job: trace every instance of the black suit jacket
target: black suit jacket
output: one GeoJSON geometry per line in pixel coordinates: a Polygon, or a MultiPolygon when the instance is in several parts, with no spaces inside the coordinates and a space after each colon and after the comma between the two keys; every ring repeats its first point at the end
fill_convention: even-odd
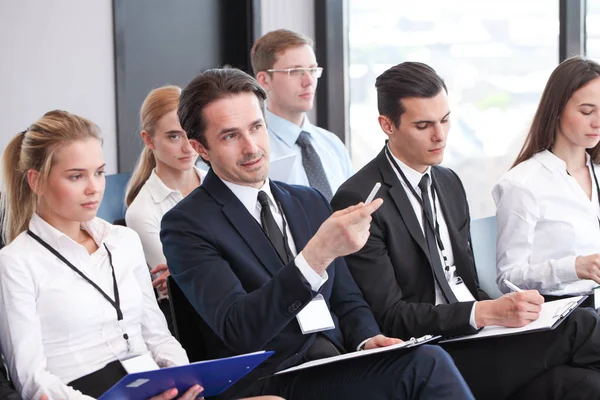
{"type": "MultiPolygon", "coordinates": [[[[261,350],[272,350],[276,353],[254,371],[253,377],[269,374],[299,363],[309,346],[314,342],[315,334],[303,335],[295,318],[299,311],[316,295],[293,262],[284,265],[258,223],[234,194],[211,170],[202,185],[184,199],[165,215],[162,221],[161,237],[163,248],[172,276],[191,303],[218,339],[210,347],[208,357],[222,357],[261,350]]],[[[338,258],[326,269],[330,279],[319,289],[330,309],[336,328],[323,333],[340,351],[353,351],[365,339],[381,333],[374,317],[348,270],[344,258],[338,258]]],[[[271,182],[272,193],[281,205],[298,252],[302,250],[321,224],[330,214],[329,203],[320,193],[311,188],[271,182]]]]}
{"type": "MultiPolygon", "coordinates": [[[[428,334],[452,335],[475,332],[470,323],[470,314],[474,302],[447,304],[435,306],[435,287],[425,238],[407,194],[383,151],[378,156],[342,185],[332,199],[332,208],[338,210],[365,200],[374,184],[380,181],[382,185],[377,196],[385,200],[380,209],[373,214],[371,233],[366,245],[358,252],[346,257],[348,267],[372,309],[385,335],[403,338],[428,334]]],[[[448,168],[432,167],[432,174],[435,187],[448,228],[457,272],[477,300],[488,299],[488,295],[479,288],[470,241],[470,220],[468,206],[464,189],[458,176],[448,168]]]]}

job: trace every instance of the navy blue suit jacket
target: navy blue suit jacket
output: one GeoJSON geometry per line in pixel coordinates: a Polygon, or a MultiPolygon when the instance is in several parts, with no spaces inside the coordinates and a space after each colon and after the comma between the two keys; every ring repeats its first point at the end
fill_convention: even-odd
{"type": "MultiPolygon", "coordinates": [[[[315,338],[315,334],[303,335],[295,318],[298,313],[316,295],[293,262],[284,265],[259,224],[227,186],[211,170],[201,185],[166,214],[162,220],[161,237],[163,248],[172,276],[196,310],[218,338],[218,342],[211,345],[211,357],[221,357],[262,350],[272,350],[276,353],[258,368],[254,376],[265,375],[300,363],[304,354],[315,338]]],[[[364,340],[381,332],[370,309],[350,273],[343,258],[338,258],[327,269],[329,278],[320,290],[330,309],[336,328],[322,333],[341,351],[353,351],[364,340]]],[[[300,252],[331,212],[327,200],[312,188],[271,182],[272,193],[280,203],[291,231],[296,248],[300,252]]]]}

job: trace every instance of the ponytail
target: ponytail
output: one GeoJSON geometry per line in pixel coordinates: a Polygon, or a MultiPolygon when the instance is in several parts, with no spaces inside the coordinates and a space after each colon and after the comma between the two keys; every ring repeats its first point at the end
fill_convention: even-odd
{"type": "Polygon", "coordinates": [[[4,151],[2,158],[2,167],[3,189],[0,198],[0,209],[2,221],[2,238],[5,244],[9,243],[19,234],[27,229],[30,220],[35,210],[36,197],[27,180],[27,171],[23,171],[20,167],[21,149],[26,134],[18,133],[10,142],[4,151]]]}
{"type": "Polygon", "coordinates": [[[153,170],[156,166],[156,161],[153,152],[149,147],[145,146],[143,149],[128,185],[126,193],[126,204],[128,208],[139,193],[141,189],[150,176],[153,170]]]}

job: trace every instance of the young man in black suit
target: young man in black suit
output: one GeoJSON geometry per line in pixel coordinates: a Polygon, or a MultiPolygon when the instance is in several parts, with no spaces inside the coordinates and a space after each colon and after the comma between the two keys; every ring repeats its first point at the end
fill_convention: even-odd
{"type": "MultiPolygon", "coordinates": [[[[346,258],[349,269],[375,314],[384,334],[402,337],[416,336],[428,333],[449,336],[472,333],[485,326],[496,325],[511,327],[523,326],[538,318],[544,298],[536,291],[511,293],[493,301],[479,286],[471,247],[469,207],[461,181],[452,170],[440,166],[450,125],[450,112],[445,84],[433,69],[422,63],[407,62],[392,67],[377,78],[379,124],[389,139],[379,155],[340,187],[332,200],[332,207],[339,210],[364,199],[377,181],[383,185],[377,194],[385,201],[371,221],[371,235],[362,249],[346,258]]],[[[443,346],[453,357],[475,396],[484,399],[525,398],[600,398],[600,337],[599,318],[593,310],[578,309],[554,331],[447,344],[443,346]]]]}
{"type": "Polygon", "coordinates": [[[468,399],[472,396],[449,356],[436,346],[425,345],[405,353],[384,353],[281,375],[269,376],[276,372],[306,361],[358,350],[388,346],[401,341],[382,336],[369,308],[348,271],[343,256],[359,249],[367,239],[371,215],[381,204],[380,198],[368,205],[355,205],[332,215],[327,200],[317,191],[309,187],[289,185],[268,180],[269,140],[264,118],[265,92],[253,78],[237,69],[217,69],[204,72],[191,81],[182,92],[178,112],[180,122],[195,149],[211,167],[202,184],[165,215],[162,221],[161,237],[163,248],[172,276],[214,335],[207,357],[221,357],[262,350],[272,350],[276,353],[223,395],[227,398],[264,394],[280,395],[290,399],[336,399],[340,398],[399,399],[435,398],[440,399],[468,399]]]}

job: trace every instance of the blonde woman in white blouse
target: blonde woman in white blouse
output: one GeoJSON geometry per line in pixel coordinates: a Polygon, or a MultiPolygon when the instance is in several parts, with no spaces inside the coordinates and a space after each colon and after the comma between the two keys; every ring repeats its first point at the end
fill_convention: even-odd
{"type": "MultiPolygon", "coordinates": [[[[161,367],[186,364],[188,360],[185,351],[169,332],[164,318],[156,303],[139,238],[131,229],[110,224],[96,217],[105,185],[103,156],[98,128],[88,120],[63,111],[51,111],[11,141],[4,152],[3,167],[3,235],[7,245],[0,252],[0,341],[13,382],[24,399],[36,399],[45,394],[51,399],[91,399],[101,394],[125,374],[119,360],[145,353],[161,367]]],[[[183,399],[195,399],[201,390],[197,384],[184,393],[183,399]]],[[[159,395],[155,399],[174,399],[178,394],[172,390],[159,395]]]]}
{"type": "Polygon", "coordinates": [[[593,61],[575,57],[561,63],[551,75],[542,96],[526,141],[512,169],[505,174],[492,190],[497,207],[498,236],[497,241],[497,255],[498,285],[503,292],[510,290],[502,281],[506,279],[522,289],[536,289],[548,299],[569,295],[588,293],[600,283],[600,187],[598,183],[600,168],[600,65],[593,61]]]}
{"type": "Polygon", "coordinates": [[[205,173],[194,166],[198,156],[189,143],[186,133],[182,129],[177,116],[177,111],[181,89],[176,86],[164,86],[151,91],[143,102],[140,113],[141,135],[145,145],[128,187],[126,195],[126,203],[128,207],[125,218],[127,226],[136,231],[140,237],[148,265],[153,274],[159,274],[153,283],[159,294],[158,298],[162,309],[170,323],[170,312],[167,297],[166,279],[169,274],[160,239],[160,226],[163,215],[200,184],[205,173]]]}

